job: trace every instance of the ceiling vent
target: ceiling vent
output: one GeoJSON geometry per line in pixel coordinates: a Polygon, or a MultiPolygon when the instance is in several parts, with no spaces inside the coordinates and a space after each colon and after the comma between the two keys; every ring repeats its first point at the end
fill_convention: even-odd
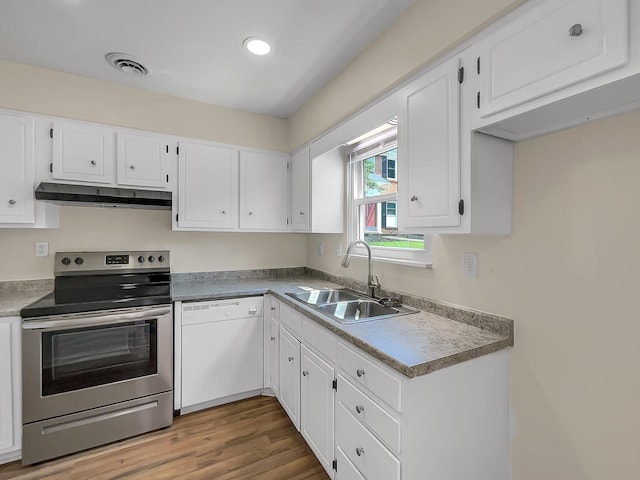
{"type": "Polygon", "coordinates": [[[107,62],[114,68],[124,73],[135,76],[146,76],[150,74],[151,70],[143,65],[140,60],[128,54],[114,52],[106,55],[107,62]]]}

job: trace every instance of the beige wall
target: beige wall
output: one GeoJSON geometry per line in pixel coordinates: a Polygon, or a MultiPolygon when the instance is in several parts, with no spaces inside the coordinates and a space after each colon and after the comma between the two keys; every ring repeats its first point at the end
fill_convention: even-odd
{"type": "MultiPolygon", "coordinates": [[[[61,226],[60,230],[0,229],[0,281],[53,277],[53,258],[35,258],[34,241],[49,241],[50,252],[79,249],[162,248],[171,249],[173,271],[206,271],[303,266],[306,260],[306,241],[304,235],[276,234],[171,232],[170,212],[159,211],[77,207],[62,207],[61,212],[61,226]]],[[[288,151],[287,122],[281,119],[224,108],[40,68],[0,60],[0,108],[12,109],[104,123],[158,132],[259,148],[288,151]]]]}
{"type": "MultiPolygon", "coordinates": [[[[565,480],[634,480],[640,478],[640,457],[637,453],[640,430],[640,374],[640,324],[637,306],[640,265],[640,223],[635,195],[640,174],[640,112],[634,112],[515,145],[513,235],[501,237],[434,236],[433,270],[374,263],[382,284],[398,290],[507,316],[515,320],[515,347],[512,352],[512,400],[515,411],[516,434],[513,443],[513,479],[518,480],[560,479],[565,480]],[[479,252],[479,279],[467,279],[462,275],[462,252],[479,252]]],[[[342,269],[336,256],[317,257],[316,242],[324,241],[324,252],[334,252],[336,244],[347,240],[339,235],[309,235],[307,264],[313,268],[365,280],[366,262],[355,259],[348,270],[342,269]]]]}
{"type": "Polygon", "coordinates": [[[480,2],[472,0],[416,0],[415,4],[336,77],[290,118],[290,144],[291,150],[316,137],[337,123],[370,103],[395,84],[426,65],[466,39],[492,21],[525,1],[523,0],[484,0],[480,2]]]}

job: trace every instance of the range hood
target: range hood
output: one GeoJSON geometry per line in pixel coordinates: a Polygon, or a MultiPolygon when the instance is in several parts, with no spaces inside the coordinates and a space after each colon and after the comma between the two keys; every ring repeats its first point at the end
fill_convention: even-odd
{"type": "Polygon", "coordinates": [[[63,205],[78,205],[108,207],[117,207],[151,209],[171,209],[172,201],[171,192],[105,187],[100,187],[81,185],[63,184],[42,182],[35,190],[35,199],[63,205]]]}

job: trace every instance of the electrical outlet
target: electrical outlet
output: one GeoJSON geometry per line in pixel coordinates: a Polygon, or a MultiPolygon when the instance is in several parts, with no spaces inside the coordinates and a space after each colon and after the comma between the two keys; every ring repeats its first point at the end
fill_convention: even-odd
{"type": "Polygon", "coordinates": [[[463,273],[466,278],[478,278],[478,253],[472,252],[465,252],[463,255],[463,273]]]}
{"type": "Polygon", "coordinates": [[[49,254],[49,247],[48,242],[36,242],[35,245],[35,253],[36,257],[47,257],[49,254]]]}

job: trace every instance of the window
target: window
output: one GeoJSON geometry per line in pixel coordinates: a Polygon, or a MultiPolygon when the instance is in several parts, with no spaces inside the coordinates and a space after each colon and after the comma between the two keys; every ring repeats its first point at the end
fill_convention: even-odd
{"type": "MultiPolygon", "coordinates": [[[[388,124],[386,129],[377,128],[369,135],[360,136],[350,144],[349,165],[349,242],[359,239],[365,240],[371,247],[375,259],[424,266],[431,263],[430,252],[430,237],[413,233],[399,233],[398,228],[398,211],[402,206],[398,205],[397,196],[399,185],[397,174],[398,168],[402,169],[402,160],[398,159],[397,138],[397,129],[395,125],[388,124]]],[[[365,248],[355,250],[356,254],[365,254],[365,248]]]]}

